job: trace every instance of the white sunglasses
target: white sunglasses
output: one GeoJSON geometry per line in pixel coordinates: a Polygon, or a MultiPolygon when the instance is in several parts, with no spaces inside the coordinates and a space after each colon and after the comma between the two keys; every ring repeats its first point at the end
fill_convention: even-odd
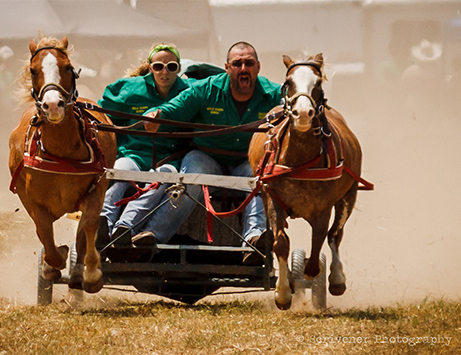
{"type": "Polygon", "coordinates": [[[151,63],[151,68],[156,72],[161,72],[166,67],[169,72],[174,73],[178,71],[179,69],[179,65],[178,63],[174,61],[170,61],[169,63],[157,62],[151,63]]]}

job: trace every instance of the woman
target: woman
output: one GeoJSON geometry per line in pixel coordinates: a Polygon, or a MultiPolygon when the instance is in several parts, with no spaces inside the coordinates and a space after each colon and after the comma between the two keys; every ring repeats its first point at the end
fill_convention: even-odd
{"type": "MultiPolygon", "coordinates": [[[[128,77],[121,78],[114,83],[107,86],[99,103],[101,107],[113,110],[141,115],[148,109],[168,101],[187,88],[194,79],[183,79],[177,76],[181,68],[179,51],[174,44],[156,44],[150,51],[147,60],[137,68],[128,73],[128,77]]],[[[160,138],[155,139],[155,155],[152,137],[148,136],[117,134],[118,156],[113,168],[121,170],[146,171],[155,167],[157,159],[160,160],[188,146],[189,140],[160,138]]],[[[104,245],[120,236],[116,243],[121,244],[131,244],[131,235],[128,231],[130,223],[124,223],[125,217],[131,221],[134,217],[121,215],[122,208],[113,204],[122,199],[130,186],[129,182],[122,182],[116,181],[107,191],[101,215],[97,241],[98,246],[104,245]]],[[[118,126],[126,126],[141,122],[136,120],[130,120],[114,116],[110,116],[114,124],[118,126]]],[[[179,167],[179,160],[159,167],[156,171],[167,172],[176,172],[179,167]]],[[[163,195],[166,186],[162,185],[159,188],[159,195],[163,195]]],[[[139,128],[144,130],[143,125],[139,128]]]]}

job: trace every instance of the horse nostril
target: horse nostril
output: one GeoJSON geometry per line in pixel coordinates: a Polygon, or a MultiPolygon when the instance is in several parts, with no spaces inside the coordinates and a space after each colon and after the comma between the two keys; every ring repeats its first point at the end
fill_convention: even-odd
{"type": "Polygon", "coordinates": [[[59,109],[60,108],[64,107],[64,101],[60,100],[58,104],[59,109]]]}
{"type": "Polygon", "coordinates": [[[295,116],[299,116],[298,109],[297,111],[296,109],[292,111],[292,114],[295,116]]]}
{"type": "Polygon", "coordinates": [[[49,105],[47,103],[43,103],[43,109],[48,110],[49,109],[49,105]]]}
{"type": "Polygon", "coordinates": [[[310,110],[309,108],[308,114],[309,118],[313,118],[315,114],[315,111],[312,107],[310,110]]]}

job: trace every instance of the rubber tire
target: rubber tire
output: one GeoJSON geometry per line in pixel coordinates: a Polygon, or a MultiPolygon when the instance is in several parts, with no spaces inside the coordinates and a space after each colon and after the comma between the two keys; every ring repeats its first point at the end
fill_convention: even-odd
{"type": "Polygon", "coordinates": [[[304,265],[306,254],[305,250],[303,249],[296,249],[292,251],[292,255],[291,264],[292,262],[291,268],[292,272],[292,276],[294,280],[299,279],[304,279],[304,265]]]}
{"type": "Polygon", "coordinates": [[[312,288],[312,303],[315,309],[320,310],[326,309],[327,305],[327,288],[326,279],[327,281],[326,272],[326,258],[323,252],[320,256],[321,272],[313,281],[312,288]]]}
{"type": "Polygon", "coordinates": [[[42,261],[44,253],[44,248],[42,247],[39,252],[38,259],[38,273],[37,296],[37,305],[47,305],[52,303],[53,287],[53,282],[48,280],[44,279],[42,275],[42,261]]]}
{"type": "MultiPolygon", "coordinates": [[[[69,300],[70,300],[74,303],[78,304],[83,302],[84,300],[84,291],[81,289],[74,289],[68,288],[68,292],[69,300]]],[[[70,248],[69,255],[69,278],[74,268],[77,263],[77,256],[76,243],[72,243],[70,248]]]]}

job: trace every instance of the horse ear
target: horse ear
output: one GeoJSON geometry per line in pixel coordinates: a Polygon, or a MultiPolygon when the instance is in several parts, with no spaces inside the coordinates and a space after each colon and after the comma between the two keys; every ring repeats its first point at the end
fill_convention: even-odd
{"type": "Polygon", "coordinates": [[[319,53],[315,55],[314,60],[319,63],[322,64],[323,64],[324,59],[323,58],[323,53],[319,53]]]}
{"type": "Polygon", "coordinates": [[[62,44],[65,50],[66,49],[68,48],[68,39],[66,35],[61,41],[62,44]]]}
{"type": "Polygon", "coordinates": [[[285,55],[283,55],[283,61],[285,65],[287,68],[294,62],[289,56],[285,55]]]}
{"type": "Polygon", "coordinates": [[[29,47],[30,53],[33,55],[35,52],[37,48],[37,45],[34,40],[30,40],[29,47]]]}

